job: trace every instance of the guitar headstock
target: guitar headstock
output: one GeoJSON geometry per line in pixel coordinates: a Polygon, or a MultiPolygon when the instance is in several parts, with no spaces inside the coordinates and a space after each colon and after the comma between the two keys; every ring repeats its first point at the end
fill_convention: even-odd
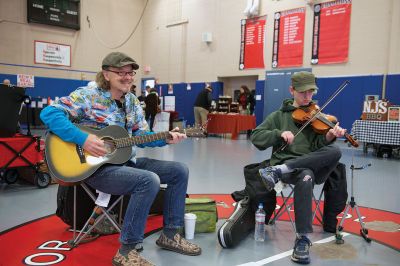
{"type": "Polygon", "coordinates": [[[204,128],[200,127],[187,127],[183,129],[178,130],[180,131],[180,132],[185,134],[189,137],[203,138],[206,137],[205,131],[204,128]]]}

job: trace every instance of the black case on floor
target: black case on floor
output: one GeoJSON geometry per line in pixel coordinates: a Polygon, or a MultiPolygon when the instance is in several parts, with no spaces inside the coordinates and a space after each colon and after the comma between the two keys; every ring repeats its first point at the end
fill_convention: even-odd
{"type": "MultiPolygon", "coordinates": [[[[56,215],[64,221],[67,225],[73,226],[73,219],[74,213],[73,209],[74,197],[74,186],[63,186],[59,185],[57,196],[57,206],[56,215]]],[[[93,201],[80,185],[77,186],[76,207],[76,229],[78,230],[82,229],[88,219],[91,215],[96,204],[93,201]]],[[[124,198],[122,215],[124,215],[130,198],[130,196],[125,196],[124,198]]],[[[119,212],[119,203],[114,208],[112,212],[118,216],[119,212]]],[[[110,205],[118,199],[118,196],[113,195],[111,198],[109,205],[110,205]]],[[[89,187],[90,190],[97,196],[93,188],[89,187]]]]}
{"type": "Polygon", "coordinates": [[[224,248],[231,248],[235,246],[251,232],[255,227],[255,216],[254,212],[251,207],[250,200],[247,196],[241,200],[237,202],[234,212],[232,214],[218,230],[218,236],[219,244],[224,248]]]}
{"type": "MultiPolygon", "coordinates": [[[[57,206],[56,215],[64,221],[67,225],[73,226],[73,218],[74,186],[63,186],[59,185],[58,189],[57,198],[57,206]]],[[[95,206],[95,204],[93,201],[80,185],[75,188],[77,188],[76,205],[77,205],[76,214],[76,227],[79,231],[84,225],[92,213],[95,206]]],[[[165,189],[161,188],[156,197],[150,210],[149,214],[162,214],[165,189]]],[[[130,199],[130,195],[126,195],[123,200],[122,217],[123,218],[128,205],[130,199]]],[[[118,218],[120,204],[117,204],[112,211],[118,218]]],[[[118,199],[118,196],[112,194],[109,206],[118,199]]],[[[93,188],[89,187],[90,190],[97,196],[93,188]]]]}

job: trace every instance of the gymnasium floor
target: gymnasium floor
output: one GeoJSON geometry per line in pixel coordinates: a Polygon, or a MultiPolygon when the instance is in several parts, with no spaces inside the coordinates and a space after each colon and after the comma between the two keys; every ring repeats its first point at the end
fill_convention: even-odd
{"type": "MultiPolygon", "coordinates": [[[[247,140],[245,135],[241,135],[238,140],[213,136],[203,139],[188,139],[179,144],[160,148],[139,149],[138,156],[146,156],[159,159],[172,160],[184,162],[189,166],[190,176],[188,194],[229,194],[236,190],[244,189],[243,167],[248,164],[258,162],[270,157],[271,150],[259,151],[247,140]]],[[[256,243],[250,235],[234,249],[223,249],[219,246],[216,234],[201,234],[196,236],[194,241],[203,247],[203,255],[196,257],[189,257],[158,249],[154,243],[159,233],[152,234],[145,239],[143,255],[157,265],[296,265],[290,261],[291,250],[293,246],[294,236],[290,223],[285,221],[278,221],[276,226],[266,226],[266,241],[262,243],[256,243]]],[[[364,154],[361,148],[350,148],[339,139],[338,144],[341,148],[343,153],[341,162],[346,163],[349,197],[351,193],[351,175],[349,167],[353,163],[356,167],[371,163],[371,167],[354,172],[354,194],[356,202],[359,206],[382,210],[396,215],[400,214],[400,194],[397,190],[400,186],[400,164],[398,159],[388,158],[377,158],[371,152],[364,154]]],[[[314,233],[309,236],[314,243],[311,249],[312,265],[400,265],[399,243],[400,239],[400,225],[395,221],[393,236],[398,249],[373,241],[369,244],[357,234],[349,234],[344,237],[345,245],[334,245],[332,234],[324,233],[320,226],[314,226],[314,233]]],[[[57,185],[52,185],[44,189],[39,189],[29,183],[21,181],[12,185],[3,184],[0,180],[0,247],[3,245],[1,232],[22,224],[55,213],[56,203],[57,185]]],[[[314,193],[318,196],[322,186],[317,186],[314,193]]],[[[0,248],[0,265],[7,265],[2,263],[2,253],[4,249],[0,248]]],[[[219,220],[218,227],[222,224],[224,220],[219,220]]],[[[360,214],[363,215],[363,207],[360,214]]]]}

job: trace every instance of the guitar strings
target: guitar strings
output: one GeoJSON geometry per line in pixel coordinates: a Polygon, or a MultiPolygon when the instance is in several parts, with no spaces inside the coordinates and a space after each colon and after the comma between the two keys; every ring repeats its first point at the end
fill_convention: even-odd
{"type": "Polygon", "coordinates": [[[104,143],[114,146],[117,146],[117,140],[104,140],[104,143]]]}
{"type": "MultiPolygon", "coordinates": [[[[103,139],[104,143],[112,146],[116,148],[120,148],[129,146],[133,146],[130,142],[131,138],[127,137],[128,138],[114,139],[103,139]]],[[[144,141],[144,142],[151,141],[155,141],[164,138],[171,138],[171,137],[168,131],[164,132],[161,132],[154,134],[147,135],[135,136],[135,138],[142,139],[143,137],[144,141]]],[[[198,133],[193,129],[195,128],[186,128],[182,131],[187,135],[198,136],[203,136],[202,132],[198,133]]],[[[143,140],[138,142],[141,143],[143,140]]]]}

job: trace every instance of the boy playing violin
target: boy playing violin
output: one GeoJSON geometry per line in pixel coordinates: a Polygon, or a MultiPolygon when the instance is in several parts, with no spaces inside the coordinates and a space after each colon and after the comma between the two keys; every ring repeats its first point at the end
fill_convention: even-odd
{"type": "Polygon", "coordinates": [[[343,137],[346,130],[340,127],[338,123],[325,134],[318,134],[309,126],[305,127],[295,138],[295,134],[299,131],[299,127],[292,118],[292,113],[298,108],[305,108],[312,104],[312,98],[318,89],[315,82],[315,77],[311,72],[302,71],[292,74],[289,90],[293,98],[284,100],[281,108],[268,116],[251,134],[251,142],[260,150],[264,150],[272,146],[273,150],[269,167],[260,170],[260,178],[268,191],[272,190],[278,181],[294,185],[294,197],[295,221],[297,234],[291,259],[295,262],[303,264],[310,263],[309,249],[311,242],[306,235],[312,232],[312,201],[313,185],[324,183],[341,158],[341,150],[333,144],[337,137],[343,137]],[[278,149],[285,143],[289,145],[283,150],[278,149]]]}

